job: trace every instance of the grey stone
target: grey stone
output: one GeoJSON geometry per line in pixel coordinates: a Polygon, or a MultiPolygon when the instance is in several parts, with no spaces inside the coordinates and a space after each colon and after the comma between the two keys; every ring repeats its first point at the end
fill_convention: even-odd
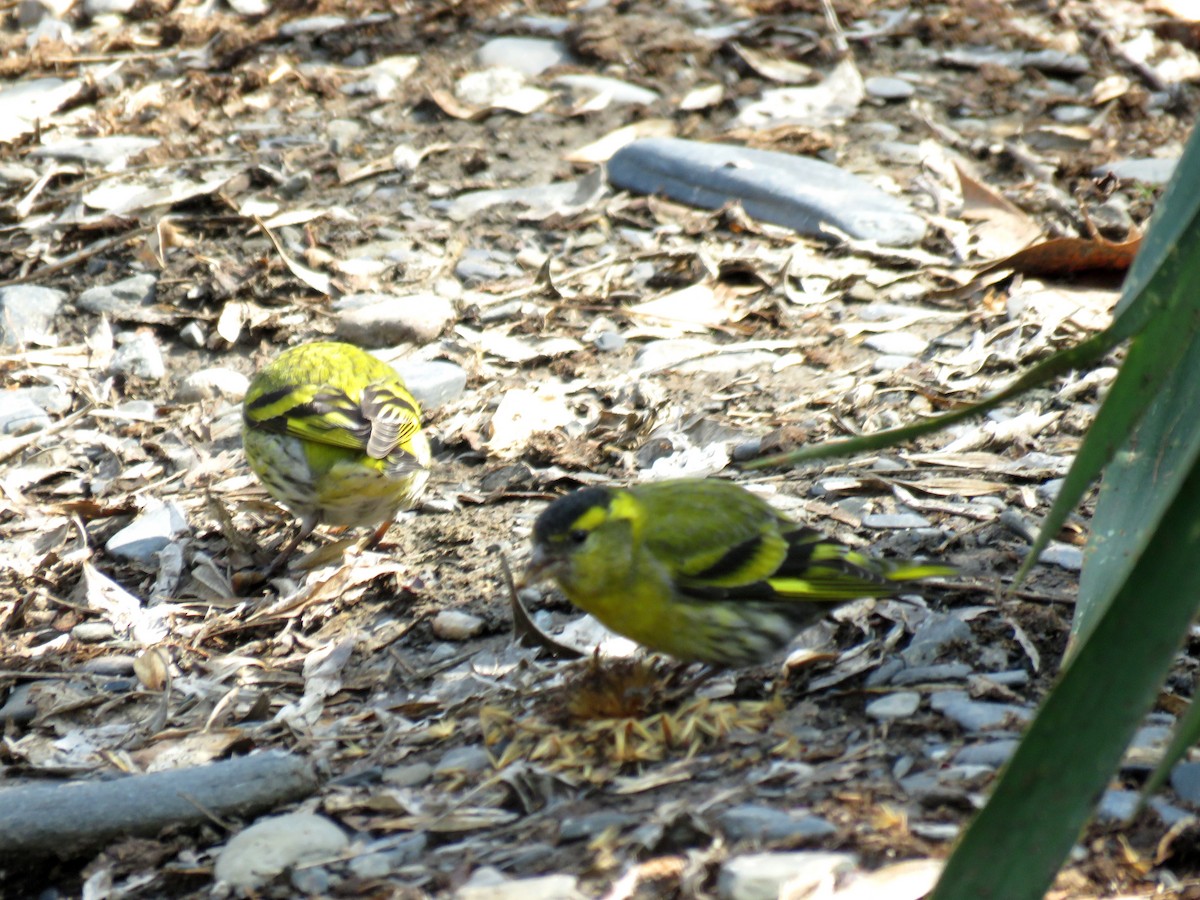
{"type": "Polygon", "coordinates": [[[17,389],[8,391],[0,391],[0,433],[15,436],[42,430],[52,424],[52,419],[44,408],[38,403],[27,389],[17,389]]]}
{"type": "Polygon", "coordinates": [[[956,840],[962,827],[951,823],[933,823],[913,822],[909,824],[909,829],[913,834],[926,840],[944,842],[950,842],[956,840]]]}
{"type": "Polygon", "coordinates": [[[870,96],[880,99],[897,101],[907,99],[915,93],[915,86],[910,82],[899,78],[883,76],[873,76],[864,80],[864,86],[866,93],[870,96]]]}
{"type": "Polygon", "coordinates": [[[928,347],[928,341],[915,335],[901,331],[874,334],[864,339],[863,345],[877,352],[890,355],[900,355],[910,357],[916,357],[923,353],[928,347]]]}
{"type": "Polygon", "coordinates": [[[650,105],[659,100],[659,95],[654,91],[613,78],[586,74],[567,74],[555,77],[553,84],[565,87],[574,92],[590,95],[606,95],[613,104],[650,105]]]}
{"type": "Polygon", "coordinates": [[[1183,762],[1175,765],[1171,771],[1170,784],[1181,800],[1193,806],[1200,806],[1200,762],[1183,762]]]}
{"type": "Polygon", "coordinates": [[[893,140],[880,140],[875,145],[876,152],[883,160],[897,164],[906,165],[919,165],[924,157],[924,151],[920,145],[893,140]]]}
{"type": "Polygon", "coordinates": [[[484,622],[480,617],[458,610],[444,609],[435,614],[431,624],[432,631],[439,639],[454,641],[465,641],[478,635],[483,628],[484,622]]]}
{"type": "Polygon", "coordinates": [[[76,301],[76,307],[97,314],[106,314],[118,316],[154,302],[156,291],[157,278],[149,274],[138,274],[108,285],[98,286],[85,290],[76,301]]]}
{"type": "Polygon", "coordinates": [[[863,525],[868,528],[879,529],[912,529],[929,527],[929,521],[917,513],[890,513],[886,514],[871,514],[863,517],[863,525]]]}
{"type": "Polygon", "coordinates": [[[1057,122],[1064,124],[1077,124],[1089,121],[1097,115],[1096,111],[1088,107],[1075,104],[1064,104],[1054,107],[1051,111],[1051,117],[1057,122]]]}
{"type": "Polygon", "coordinates": [[[1147,801],[1147,805],[1159,815],[1165,825],[1173,827],[1183,820],[1194,818],[1192,813],[1175,806],[1159,796],[1154,796],[1147,801]]]}
{"type": "Polygon", "coordinates": [[[949,648],[959,644],[968,645],[973,642],[973,636],[969,627],[959,619],[949,615],[933,614],[928,617],[916,630],[907,648],[901,652],[901,658],[910,666],[928,665],[933,662],[949,648]]]}
{"type": "Polygon", "coordinates": [[[921,696],[918,692],[897,692],[879,698],[866,705],[865,711],[868,716],[882,720],[889,720],[907,717],[915,713],[920,704],[921,696]]]}
{"type": "Polygon", "coordinates": [[[423,345],[434,341],[456,318],[455,306],[450,300],[435,294],[428,293],[412,295],[360,294],[348,295],[335,303],[336,316],[335,333],[339,338],[364,347],[386,347],[405,342],[423,345]]]}
{"type": "Polygon", "coordinates": [[[1130,748],[1145,748],[1160,749],[1165,747],[1169,742],[1173,734],[1173,728],[1168,725],[1151,724],[1139,727],[1130,743],[1130,748]]]}
{"type": "Polygon", "coordinates": [[[179,507],[173,501],[147,509],[131,523],[109,538],[105,545],[106,552],[116,557],[147,565],[154,564],[156,554],[172,541],[189,532],[187,521],[179,507]]]}
{"type": "Polygon", "coordinates": [[[137,0],[85,0],[84,6],[85,13],[92,18],[104,15],[123,15],[129,12],[135,4],[137,0]]]}
{"type": "Polygon", "coordinates": [[[21,724],[31,721],[37,715],[37,707],[32,696],[36,682],[24,682],[14,686],[0,709],[0,723],[10,721],[21,724]]]}
{"type": "Polygon", "coordinates": [[[896,686],[964,680],[974,673],[971,666],[965,663],[946,663],[940,664],[904,667],[903,660],[895,660],[898,669],[887,681],[896,686]]]}
{"type": "Polygon", "coordinates": [[[305,896],[327,896],[334,881],[326,866],[307,866],[290,871],[289,879],[293,887],[301,894],[305,896]]]}
{"type": "Polygon", "coordinates": [[[1107,824],[1123,824],[1129,822],[1135,816],[1140,800],[1140,793],[1136,791],[1124,790],[1107,790],[1103,794],[1097,807],[1096,816],[1099,822],[1107,824]]]}
{"type": "Polygon", "coordinates": [[[917,362],[916,357],[891,354],[886,354],[876,357],[872,362],[872,370],[876,372],[889,372],[903,369],[917,362]]]}
{"type": "Polygon", "coordinates": [[[746,840],[775,842],[792,839],[821,837],[836,833],[836,827],[824,819],[810,815],[795,815],[766,806],[755,804],[743,804],[726,810],[717,816],[717,822],[729,842],[746,840]]]}
{"type": "Polygon", "coordinates": [[[980,677],[994,684],[1009,687],[1016,687],[1028,684],[1030,677],[1029,673],[1022,669],[1017,669],[1005,671],[984,673],[980,677]]]}
{"type": "Polygon", "coordinates": [[[383,773],[382,780],[388,784],[404,787],[413,787],[424,783],[431,778],[433,771],[432,765],[422,762],[421,762],[387,768],[383,773]]]}
{"type": "Polygon", "coordinates": [[[988,766],[992,768],[998,768],[1007,762],[1014,752],[1019,743],[1017,739],[1004,738],[965,746],[955,754],[954,760],[956,764],[967,766],[988,766]]]}
{"type": "Polygon", "coordinates": [[[113,639],[116,633],[114,627],[110,622],[100,621],[79,623],[71,629],[71,637],[81,643],[101,643],[113,639]]]}
{"type": "Polygon", "coordinates": [[[146,331],[118,335],[119,345],[114,353],[109,368],[111,372],[151,380],[159,380],[165,377],[166,369],[161,350],[153,335],[146,331]]]}
{"type": "Polygon", "coordinates": [[[1120,179],[1138,181],[1148,184],[1165,184],[1171,177],[1178,163],[1178,157],[1160,159],[1152,158],[1117,160],[1100,166],[1092,172],[1098,175],[1111,174],[1120,179]]]}
{"type": "Polygon", "coordinates": [[[477,883],[474,876],[454,893],[455,900],[584,900],[585,895],[578,890],[577,881],[573,876],[562,874],[548,875],[524,879],[493,881],[489,872],[489,881],[477,883]]]}
{"type": "Polygon", "coordinates": [[[572,56],[564,43],[553,39],[518,37],[499,37],[491,40],[480,47],[476,54],[479,65],[486,67],[504,67],[514,69],[530,76],[535,76],[552,67],[572,61],[572,56]]]}
{"type": "Polygon", "coordinates": [[[1055,565],[1069,571],[1081,571],[1083,564],[1083,552],[1081,548],[1059,543],[1053,543],[1039,555],[1039,563],[1055,565]]]}
{"type": "Polygon", "coordinates": [[[856,857],[850,854],[815,851],[803,852],[757,853],[732,857],[722,863],[717,881],[717,895],[723,900],[777,900],[784,883],[800,883],[800,896],[805,887],[809,890],[839,874],[853,870],[857,864],[856,857]]]}
{"type": "Polygon", "coordinates": [[[13,285],[0,288],[0,346],[21,346],[33,342],[49,344],[53,342],[49,326],[68,296],[62,291],[34,285],[13,285]]]}
{"type": "Polygon", "coordinates": [[[464,252],[456,264],[454,271],[455,277],[465,284],[480,284],[518,276],[521,270],[509,259],[499,257],[487,251],[472,248],[464,252]]]}
{"type": "Polygon", "coordinates": [[[330,142],[332,152],[339,153],[357,141],[363,135],[363,128],[362,124],[353,119],[337,118],[329,121],[326,125],[326,134],[330,142]]]}
{"type": "Polygon", "coordinates": [[[826,222],[855,238],[875,240],[887,245],[912,245],[925,236],[925,222],[902,201],[883,192],[862,179],[827,163],[776,152],[668,138],[649,138],[633,142],[619,150],[608,163],[608,179],[615,187],[645,194],[664,194],[674,200],[707,209],[717,209],[732,201],[739,201],[751,217],[793,229],[804,235],[822,236],[826,222]]]}
{"type": "Polygon", "coordinates": [[[308,859],[318,859],[340,853],[348,844],[348,839],[338,826],[325,817],[299,813],[263,818],[232,837],[218,854],[214,868],[215,879],[239,890],[253,890],[266,884],[289,867],[308,859]]]}
{"type": "Polygon", "coordinates": [[[359,879],[368,880],[380,879],[388,875],[396,867],[389,855],[381,852],[373,852],[357,856],[348,862],[347,867],[350,874],[359,879]]]}
{"type": "Polygon", "coordinates": [[[472,773],[484,771],[491,766],[491,760],[488,753],[480,747],[462,747],[447,752],[434,767],[434,774],[440,775],[463,772],[472,773]]]}
{"type": "Polygon", "coordinates": [[[1005,703],[971,700],[965,692],[955,691],[935,692],[930,699],[931,707],[957,723],[966,731],[973,732],[999,727],[1025,723],[1032,718],[1032,711],[1025,707],[1005,703]]]}
{"type": "Polygon", "coordinates": [[[396,364],[396,368],[408,389],[424,409],[432,409],[452,403],[462,396],[466,388],[467,374],[461,367],[452,362],[440,360],[430,361],[409,361],[396,364]]]}
{"type": "Polygon", "coordinates": [[[195,321],[190,321],[184,325],[180,332],[180,336],[183,341],[190,346],[198,349],[205,346],[206,341],[204,329],[195,321]]]}
{"type": "Polygon", "coordinates": [[[249,384],[249,379],[241,373],[224,367],[210,367],[191,373],[181,382],[177,391],[179,402],[190,403],[221,397],[233,401],[240,401],[244,396],[249,384]]]}
{"type": "Polygon", "coordinates": [[[596,336],[593,340],[593,344],[599,350],[603,352],[613,352],[618,351],[624,348],[627,342],[626,338],[617,331],[603,331],[596,336]]]}
{"type": "Polygon", "coordinates": [[[563,818],[559,826],[559,839],[563,841],[572,841],[592,838],[611,828],[620,830],[637,822],[636,818],[626,814],[608,811],[601,811],[582,816],[563,818]]]}

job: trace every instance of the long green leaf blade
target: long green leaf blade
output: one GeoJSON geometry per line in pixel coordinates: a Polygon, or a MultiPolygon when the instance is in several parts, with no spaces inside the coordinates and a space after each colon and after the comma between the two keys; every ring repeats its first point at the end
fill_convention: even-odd
{"type": "Polygon", "coordinates": [[[1062,675],[1033,722],[987,804],[963,836],[932,896],[933,900],[960,900],[967,897],[1003,900],[1041,900],[1115,768],[1137,725],[1153,701],[1200,601],[1200,489],[1200,469],[1192,469],[1131,574],[1062,675]]]}

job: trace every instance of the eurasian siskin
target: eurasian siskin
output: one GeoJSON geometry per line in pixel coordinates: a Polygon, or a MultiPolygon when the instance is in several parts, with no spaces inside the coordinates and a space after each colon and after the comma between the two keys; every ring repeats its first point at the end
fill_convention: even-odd
{"type": "Polygon", "coordinates": [[[811,529],[797,525],[753,493],[727,480],[684,478],[626,488],[588,487],[554,501],[536,520],[526,584],[551,577],[573,603],[615,631],[651,649],[684,660],[727,666],[761,664],[789,643],[797,632],[837,605],[860,597],[893,595],[908,581],[954,573],[952,568],[915,562],[878,560],[828,540],[811,529]]]}
{"type": "Polygon", "coordinates": [[[300,518],[302,527],[292,542],[278,555],[273,571],[318,523],[346,526],[381,526],[374,538],[380,537],[397,512],[414,506],[427,480],[431,454],[428,438],[421,431],[420,409],[394,368],[355,346],[336,342],[315,342],[287,349],[255,375],[245,396],[243,406],[243,439],[247,460],[270,494],[300,518]]]}

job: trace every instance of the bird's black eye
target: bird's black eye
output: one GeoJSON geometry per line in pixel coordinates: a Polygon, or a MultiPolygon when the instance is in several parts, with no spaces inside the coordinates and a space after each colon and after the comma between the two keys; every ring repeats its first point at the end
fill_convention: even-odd
{"type": "Polygon", "coordinates": [[[587,540],[589,533],[587,530],[579,529],[569,531],[568,536],[570,541],[576,544],[582,544],[587,540]]]}

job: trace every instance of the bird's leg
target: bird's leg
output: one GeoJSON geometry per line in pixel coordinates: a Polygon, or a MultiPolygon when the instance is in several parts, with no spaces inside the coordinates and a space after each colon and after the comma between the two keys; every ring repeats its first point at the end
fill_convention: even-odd
{"type": "Polygon", "coordinates": [[[364,551],[375,548],[383,538],[392,524],[393,520],[389,519],[381,523],[362,545],[360,549],[364,551]]]}
{"type": "Polygon", "coordinates": [[[302,519],[300,527],[295,536],[289,541],[277,552],[275,557],[262,572],[264,580],[268,580],[280,572],[301,542],[313,532],[317,523],[316,517],[302,519]]]}

